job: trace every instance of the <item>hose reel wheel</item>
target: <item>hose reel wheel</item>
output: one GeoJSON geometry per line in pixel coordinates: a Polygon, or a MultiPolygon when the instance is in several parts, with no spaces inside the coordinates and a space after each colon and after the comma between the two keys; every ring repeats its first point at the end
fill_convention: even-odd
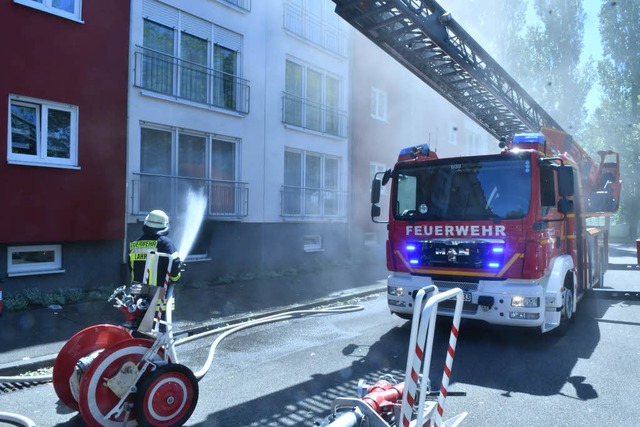
{"type": "Polygon", "coordinates": [[[169,364],[160,367],[141,379],[134,401],[134,413],[139,425],[143,427],[165,427],[182,426],[192,414],[198,401],[199,389],[197,380],[192,371],[183,365],[177,364],[169,364]]]}
{"type": "MultiPolygon", "coordinates": [[[[147,352],[154,344],[153,340],[141,338],[133,338],[119,342],[104,350],[91,364],[83,375],[80,383],[79,408],[83,419],[89,427],[135,427],[137,423],[132,413],[127,411],[105,418],[118,404],[121,398],[125,396],[131,386],[137,386],[134,382],[137,368],[147,352]]],[[[129,393],[125,401],[125,405],[134,401],[135,393],[129,393]]],[[[162,349],[155,357],[161,362],[163,357],[162,349]]],[[[147,375],[146,371],[141,378],[142,380],[147,375]]]]}

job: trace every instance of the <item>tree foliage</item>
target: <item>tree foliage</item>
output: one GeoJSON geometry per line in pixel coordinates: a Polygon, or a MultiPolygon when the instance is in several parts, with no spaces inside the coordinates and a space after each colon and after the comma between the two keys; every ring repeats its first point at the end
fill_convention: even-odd
{"type": "Polygon", "coordinates": [[[639,106],[640,84],[640,21],[640,4],[635,0],[603,0],[599,12],[600,31],[603,49],[603,57],[598,64],[598,79],[602,92],[602,101],[600,106],[595,112],[589,124],[589,136],[594,145],[602,149],[614,149],[621,154],[621,173],[623,184],[621,207],[621,216],[630,224],[629,237],[634,240],[637,236],[637,226],[640,215],[640,172],[636,171],[640,155],[640,110],[639,106]]]}

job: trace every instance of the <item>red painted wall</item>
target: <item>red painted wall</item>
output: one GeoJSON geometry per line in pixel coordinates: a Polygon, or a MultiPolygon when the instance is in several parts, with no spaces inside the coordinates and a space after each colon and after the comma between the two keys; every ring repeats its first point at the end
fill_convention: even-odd
{"type": "Polygon", "coordinates": [[[0,226],[0,244],[39,243],[85,240],[115,240],[124,238],[126,158],[127,79],[130,1],[82,1],[82,24],[9,1],[0,5],[0,59],[0,131],[4,160],[0,160],[2,211],[0,226]],[[79,107],[78,126],[78,170],[7,164],[9,98],[10,94],[75,105],[79,107]]]}

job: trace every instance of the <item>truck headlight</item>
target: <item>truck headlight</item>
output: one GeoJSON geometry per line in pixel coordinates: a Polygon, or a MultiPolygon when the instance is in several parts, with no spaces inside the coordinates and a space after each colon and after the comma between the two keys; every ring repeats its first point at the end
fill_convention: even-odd
{"type": "Polygon", "coordinates": [[[403,295],[404,294],[404,290],[403,287],[397,286],[388,286],[388,294],[391,295],[399,297],[403,295]]]}
{"type": "Polygon", "coordinates": [[[522,296],[514,296],[511,300],[511,306],[513,307],[528,308],[532,308],[539,307],[540,303],[540,297],[522,296]]]}

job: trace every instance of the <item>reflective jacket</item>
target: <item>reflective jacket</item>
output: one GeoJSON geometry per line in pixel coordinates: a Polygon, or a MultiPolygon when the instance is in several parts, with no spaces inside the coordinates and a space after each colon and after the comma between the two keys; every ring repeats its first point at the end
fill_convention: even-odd
{"type": "Polygon", "coordinates": [[[138,239],[130,243],[130,251],[129,256],[132,275],[132,282],[139,283],[146,283],[153,286],[163,286],[166,278],[169,262],[171,262],[169,278],[174,283],[178,281],[180,277],[180,265],[181,263],[178,252],[174,244],[168,237],[160,235],[145,233],[138,239]],[[168,256],[158,256],[157,268],[154,263],[150,263],[150,270],[156,268],[156,271],[149,271],[148,279],[145,282],[145,268],[147,265],[147,259],[155,254],[163,254],[168,256]]]}

